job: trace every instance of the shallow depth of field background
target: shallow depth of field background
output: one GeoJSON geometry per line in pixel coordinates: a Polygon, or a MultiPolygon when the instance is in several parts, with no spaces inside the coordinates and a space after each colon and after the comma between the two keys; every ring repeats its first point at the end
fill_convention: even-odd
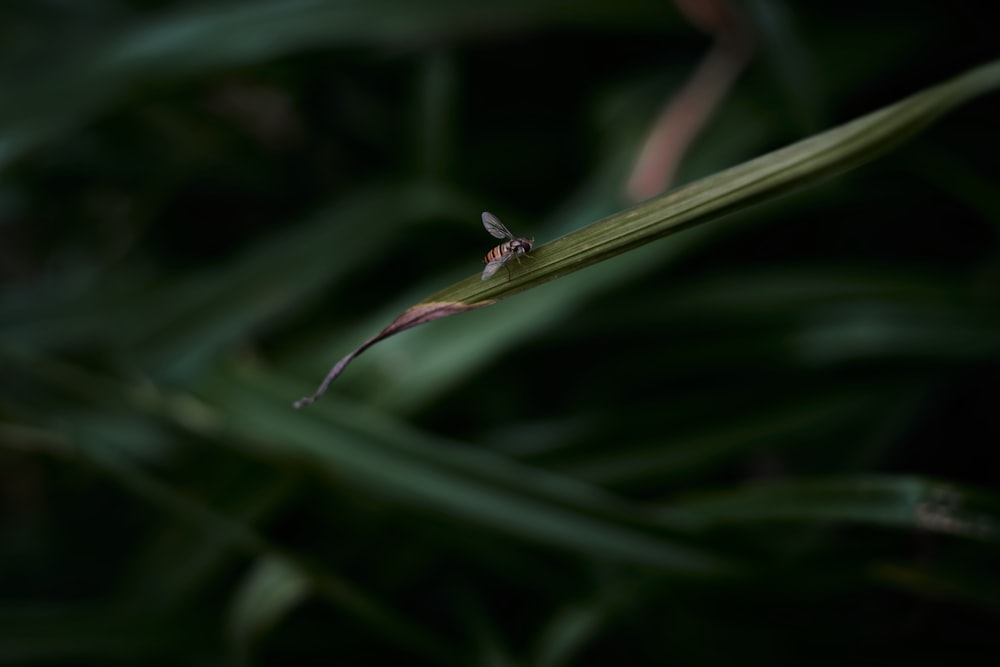
{"type": "MultiPolygon", "coordinates": [[[[632,665],[990,665],[1000,649],[1000,416],[1000,98],[974,100],[882,158],[816,186],[663,240],[486,308],[403,333],[359,357],[318,404],[296,413],[290,403],[312,391],[332,364],[416,301],[482,269],[481,258],[495,242],[478,222],[481,210],[494,211],[514,232],[542,243],[628,206],[622,187],[653,121],[711,47],[711,40],[666,0],[556,1],[191,2],[102,0],[78,3],[13,0],[0,7],[0,663],[21,665],[275,664],[602,665],[626,655],[632,665]]],[[[757,32],[757,54],[683,159],[676,183],[692,181],[895,101],[1000,55],[985,3],[900,2],[811,4],[750,0],[738,5],[757,32]]]]}

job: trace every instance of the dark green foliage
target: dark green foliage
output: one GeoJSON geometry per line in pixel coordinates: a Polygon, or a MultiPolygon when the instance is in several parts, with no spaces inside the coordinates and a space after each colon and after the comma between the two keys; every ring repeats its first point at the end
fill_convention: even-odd
{"type": "MultiPolygon", "coordinates": [[[[996,662],[1000,605],[1000,429],[996,410],[1000,371],[1000,111],[996,94],[972,100],[892,152],[854,171],[626,253],[497,304],[402,333],[360,357],[320,402],[297,413],[290,402],[310,392],[332,363],[421,299],[475,273],[493,241],[478,223],[486,209],[540,245],[627,207],[620,191],[645,130],[706,49],[706,40],[665,1],[104,2],[83,3],[6,2],[0,12],[0,595],[0,664],[268,664],[599,665],[612,663],[698,665],[990,665],[996,662]]],[[[758,57],[683,162],[681,181],[692,182],[897,101],[996,58],[992,24],[973,7],[926,2],[827,7],[759,0],[743,5],[761,33],[758,57]]]]}

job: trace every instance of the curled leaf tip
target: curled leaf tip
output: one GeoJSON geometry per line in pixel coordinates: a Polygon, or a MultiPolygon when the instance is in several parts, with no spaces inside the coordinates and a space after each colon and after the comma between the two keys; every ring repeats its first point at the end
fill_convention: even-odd
{"type": "Polygon", "coordinates": [[[330,370],[315,392],[294,402],[293,407],[298,410],[312,404],[324,394],[330,385],[343,371],[352,360],[373,345],[391,336],[413,327],[438,319],[492,304],[493,300],[469,304],[457,302],[434,302],[418,304],[406,310],[384,329],[338,361],[330,370]]]}

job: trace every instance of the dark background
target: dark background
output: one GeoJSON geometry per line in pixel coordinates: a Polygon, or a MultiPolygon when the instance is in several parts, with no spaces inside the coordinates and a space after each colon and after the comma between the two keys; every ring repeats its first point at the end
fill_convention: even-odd
{"type": "MultiPolygon", "coordinates": [[[[639,249],[487,308],[403,333],[357,359],[318,404],[296,413],[290,402],[310,392],[332,363],[418,300],[481,270],[481,257],[494,243],[478,222],[484,209],[540,244],[628,206],[622,187],[649,126],[712,45],[671,3],[651,0],[568,2],[204,2],[7,0],[0,9],[0,652],[3,664],[569,664],[774,665],[992,665],[1000,647],[998,388],[1000,381],[1000,128],[996,93],[970,102],[887,155],[845,175],[639,249]]],[[[800,3],[754,0],[736,5],[759,37],[755,57],[682,162],[679,183],[692,181],[886,105],[998,56],[986,2],[800,3]]]]}

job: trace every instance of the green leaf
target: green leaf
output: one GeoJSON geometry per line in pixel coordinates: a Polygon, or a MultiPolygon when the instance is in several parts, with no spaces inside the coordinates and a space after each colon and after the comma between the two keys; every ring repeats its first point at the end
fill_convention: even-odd
{"type": "Polygon", "coordinates": [[[292,413],[271,395],[274,389],[263,391],[220,377],[205,390],[208,400],[228,415],[240,415],[227,423],[228,433],[269,455],[303,462],[322,476],[374,492],[393,501],[459,521],[487,527],[499,533],[595,559],[634,564],[672,572],[705,574],[720,573],[732,568],[727,559],[700,548],[657,533],[639,510],[630,521],[622,520],[628,504],[610,502],[614,498],[606,494],[581,492],[573,483],[489,456],[497,470],[489,471],[489,461],[474,462],[457,447],[451,454],[457,461],[451,466],[442,462],[449,450],[441,450],[433,461],[423,452],[428,446],[406,441],[386,442],[372,432],[362,433],[329,419],[320,410],[292,413]],[[633,528],[629,523],[645,523],[646,529],[633,528]]]}
{"type": "Polygon", "coordinates": [[[275,557],[266,557],[257,561],[236,593],[229,619],[229,635],[239,654],[246,655],[250,648],[251,642],[274,625],[286,614],[309,595],[311,587],[308,579],[296,566],[284,559],[275,557]]]}
{"type": "Polygon", "coordinates": [[[976,96],[1000,87],[1000,61],[996,61],[845,124],[700,180],[662,196],[630,208],[534,249],[530,255],[533,261],[522,263],[510,280],[481,281],[472,277],[429,297],[421,303],[454,302],[470,305],[505,298],[685,229],[784,194],[869,161],[920,130],[946,112],[976,96]]]}
{"type": "MultiPolygon", "coordinates": [[[[0,108],[0,170],[30,150],[95,117],[132,88],[157,80],[196,75],[224,68],[246,65],[315,47],[414,43],[538,21],[541,17],[579,16],[581,8],[561,0],[530,2],[523,0],[468,3],[458,0],[411,2],[404,0],[376,0],[368,2],[318,2],[314,0],[259,0],[239,3],[223,2],[197,3],[176,11],[166,12],[141,23],[115,27],[99,33],[82,44],[73,44],[58,62],[24,78],[22,67],[0,81],[6,103],[0,108]]],[[[597,4],[581,9],[593,11],[602,9],[597,4]]]]}
{"type": "Polygon", "coordinates": [[[129,461],[118,452],[100,442],[84,439],[79,442],[81,453],[106,474],[143,499],[183,521],[192,523],[216,541],[236,550],[281,562],[263,573],[259,581],[252,582],[234,611],[232,631],[237,642],[249,641],[252,632],[261,630],[283,610],[281,605],[290,606],[303,594],[306,579],[310,590],[415,651],[422,652],[439,658],[453,652],[446,643],[345,579],[333,573],[309,566],[304,561],[272,544],[256,532],[255,528],[239,518],[219,511],[185,495],[169,485],[156,479],[129,461]],[[240,603],[246,606],[261,604],[261,598],[270,595],[266,602],[271,608],[241,608],[240,603]],[[289,587],[283,590],[265,590],[276,583],[289,587]]]}
{"type": "Polygon", "coordinates": [[[741,489],[696,497],[664,509],[662,515],[696,526],[706,527],[758,522],[790,522],[843,521],[921,530],[989,542],[1000,541],[1000,496],[950,483],[934,481],[918,477],[858,476],[854,477],[761,484],[741,489]]]}
{"type": "Polygon", "coordinates": [[[408,308],[387,327],[342,358],[331,369],[315,393],[295,403],[295,407],[302,407],[316,401],[357,355],[378,342],[414,326],[487,305],[629,251],[682,230],[778,196],[870,160],[915,133],[946,112],[969,99],[1000,86],[1000,61],[996,61],[853,121],[706,178],[592,224],[532,250],[529,261],[518,263],[509,279],[499,276],[485,282],[476,275],[443,290],[408,308]]]}

